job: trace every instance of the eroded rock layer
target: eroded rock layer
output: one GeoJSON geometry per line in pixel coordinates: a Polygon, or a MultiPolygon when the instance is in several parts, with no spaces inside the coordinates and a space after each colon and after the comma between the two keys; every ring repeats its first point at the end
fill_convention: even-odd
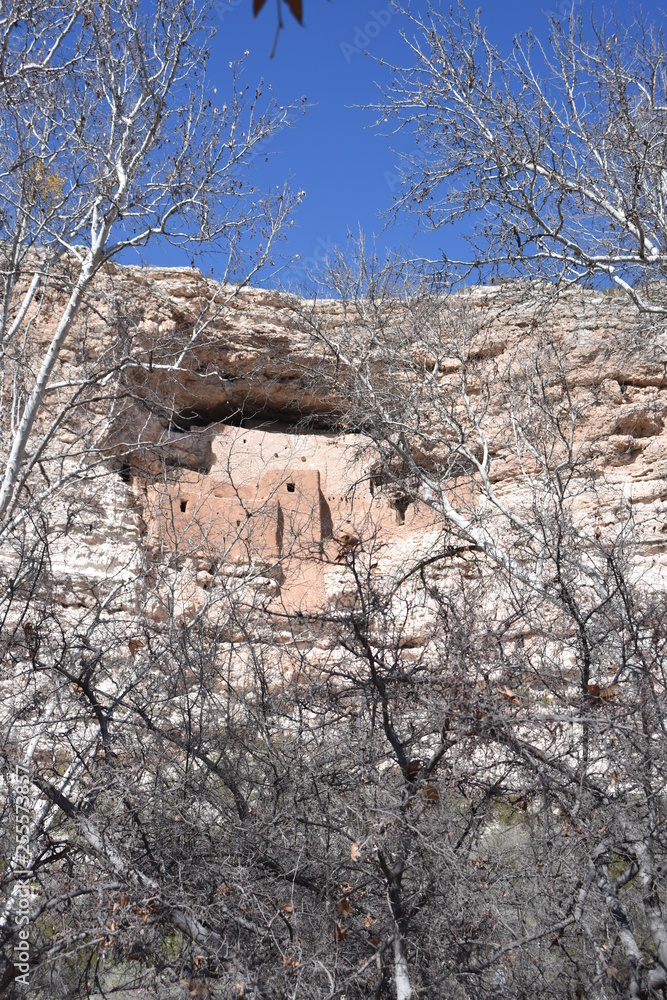
{"type": "MultiPolygon", "coordinates": [[[[105,430],[106,467],[115,470],[87,521],[60,532],[50,551],[54,565],[66,579],[130,579],[142,552],[177,553],[177,571],[189,574],[182,605],[183,615],[196,613],[221,570],[254,573],[272,607],[308,613],[345,599],[346,551],[370,552],[379,574],[442,546],[448,519],[418,484],[404,494],[385,480],[365,434],[348,420],[350,378],[337,381],[335,358],[314,331],[354,326],[338,302],[306,303],[269,291],[219,287],[192,270],[112,268],[99,277],[95,292],[60,358],[60,374],[73,380],[106,356],[122,371],[123,394],[105,430]]],[[[573,450],[586,455],[599,483],[595,492],[581,492],[580,516],[599,537],[631,509],[636,512],[638,568],[647,580],[663,588],[667,569],[667,459],[665,350],[660,333],[647,337],[629,304],[623,297],[570,290],[549,306],[535,310],[522,289],[512,286],[467,292],[467,314],[479,317],[467,351],[484,383],[489,482],[499,500],[518,511],[526,505],[527,470],[507,431],[507,387],[517,366],[542,365],[544,380],[560,378],[579,405],[573,450]]],[[[475,518],[489,510],[489,496],[474,497],[474,473],[467,486],[459,477],[441,485],[475,518]]],[[[460,357],[439,360],[442,398],[460,393],[460,357]]],[[[426,371],[433,362],[433,344],[415,339],[409,349],[426,371]]],[[[52,330],[48,319],[36,326],[34,350],[44,349],[52,330]]],[[[437,430],[439,413],[423,411],[423,426],[437,430]]],[[[51,516],[64,522],[67,504],[57,500],[51,516]]],[[[368,324],[359,323],[359,338],[370,337],[369,358],[375,357],[368,324]]],[[[401,375],[385,377],[386,384],[401,393],[401,375]]]]}

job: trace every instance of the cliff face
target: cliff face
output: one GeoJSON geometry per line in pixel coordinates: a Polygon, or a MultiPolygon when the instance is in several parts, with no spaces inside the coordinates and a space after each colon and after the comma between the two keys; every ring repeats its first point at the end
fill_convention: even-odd
{"type": "MultiPolygon", "coordinates": [[[[55,569],[67,580],[130,579],[145,552],[176,553],[181,577],[181,611],[186,617],[204,606],[221,573],[254,574],[255,588],[275,611],[308,613],[345,602],[348,555],[354,551],[372,552],[373,571],[380,575],[443,546],[442,510],[417,488],[403,493],[385,479],[365,436],[344,431],[349,379],[342,378],[312,329],[349,329],[349,319],[337,303],[307,304],[269,291],[220,288],[194,271],[112,268],[99,278],[95,296],[60,359],[61,375],[74,381],[93,361],[111,351],[122,374],[123,394],[105,431],[104,446],[115,473],[98,489],[88,524],[60,531],[50,553],[55,569]]],[[[513,444],[506,392],[518,367],[537,369],[545,384],[563,383],[576,403],[577,425],[563,430],[577,456],[586,453],[598,487],[582,494],[578,513],[598,539],[631,510],[636,531],[638,574],[662,589],[667,569],[667,459],[665,351],[659,336],[647,340],[625,298],[570,291],[548,309],[529,312],[524,297],[512,289],[479,289],[468,296],[468,310],[485,318],[474,331],[468,356],[476,359],[479,384],[470,390],[478,401],[485,392],[486,439],[491,442],[488,477],[498,499],[517,510],[530,503],[525,484],[534,476],[513,444]]],[[[490,508],[488,496],[475,496],[474,475],[468,484],[456,476],[443,487],[474,519],[490,508]]],[[[440,365],[441,400],[460,392],[460,358],[440,365]]],[[[440,417],[421,404],[420,434],[426,425],[434,435],[440,417]]],[[[50,326],[40,326],[36,346],[45,345],[50,326]]],[[[402,374],[384,379],[400,392],[402,374]]],[[[155,601],[148,610],[159,617],[163,612],[155,601]]],[[[422,345],[427,366],[432,344],[422,345]]]]}
{"type": "MultiPolygon", "coordinates": [[[[56,960],[89,941],[103,976],[130,965],[133,988],[176,952],[224,995],[265,989],[283,997],[295,971],[307,991],[319,968],[365,969],[391,954],[398,924],[390,893],[401,884],[413,937],[428,956],[449,939],[454,988],[474,988],[461,942],[489,939],[490,962],[523,946],[522,912],[548,927],[517,990],[524,996],[545,979],[553,927],[570,935],[560,902],[580,899],[582,863],[591,874],[584,926],[562,945],[578,962],[590,940],[620,969],[607,874],[608,858],[625,859],[625,909],[654,969],[654,900],[642,893],[665,858],[653,835],[667,769],[664,752],[667,556],[666,345],[661,331],[642,324],[623,297],[512,286],[474,290],[451,299],[311,304],[264,291],[223,289],[190,272],[114,268],[102,274],[60,358],[34,438],[44,444],[20,497],[22,515],[0,555],[0,604],[4,753],[13,762],[31,752],[40,812],[35,869],[46,901],[33,925],[56,960]],[[454,899],[441,925],[442,900],[454,899]]],[[[21,360],[28,385],[43,355],[56,303],[44,297],[21,360]]],[[[169,996],[168,963],[151,995],[169,996]]],[[[428,990],[446,968],[429,960],[428,990]]],[[[328,971],[318,995],[332,995],[328,971]]],[[[596,979],[581,961],[575,975],[596,979]]],[[[356,991],[369,996],[382,978],[356,991]]]]}

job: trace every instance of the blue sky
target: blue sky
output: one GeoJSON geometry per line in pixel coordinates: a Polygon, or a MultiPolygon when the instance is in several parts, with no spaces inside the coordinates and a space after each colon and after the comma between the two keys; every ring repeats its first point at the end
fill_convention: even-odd
{"type": "MultiPolygon", "coordinates": [[[[374,115],[355,106],[366,105],[377,96],[376,80],[388,81],[387,72],[373,57],[405,63],[405,44],[399,35],[404,24],[386,0],[304,0],[305,26],[301,27],[284,8],[285,29],[281,33],[274,58],[270,58],[276,26],[276,0],[269,0],[257,19],[252,18],[252,0],[217,0],[218,23],[208,77],[221,95],[230,84],[228,64],[249,49],[244,78],[253,87],[261,77],[272,86],[280,104],[307,95],[309,111],[271,144],[270,164],[261,171],[262,183],[280,184],[289,177],[293,186],[307,193],[282,248],[283,261],[298,256],[297,263],[263,279],[263,284],[299,283],[303,266],[315,266],[334,245],[346,246],[348,233],[364,232],[369,243],[374,234],[381,256],[385,250],[410,245],[416,253],[437,256],[439,249],[456,256],[456,247],[443,245],[444,234],[415,233],[413,221],[384,231],[381,213],[390,207],[396,180],[396,161],[387,142],[370,127],[374,115]]],[[[532,26],[538,34],[547,34],[548,14],[563,9],[567,0],[497,2],[485,0],[477,5],[491,41],[507,52],[514,34],[532,26]]],[[[657,4],[643,4],[644,15],[659,18],[657,4]]]]}

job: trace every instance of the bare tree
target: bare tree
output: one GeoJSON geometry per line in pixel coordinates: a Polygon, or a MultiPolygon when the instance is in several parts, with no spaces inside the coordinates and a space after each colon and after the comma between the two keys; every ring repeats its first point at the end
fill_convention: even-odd
{"type": "MultiPolygon", "coordinates": [[[[562,295],[557,312],[534,315],[531,289],[474,290],[459,298],[396,295],[396,287],[362,263],[370,285],[336,309],[303,306],[301,316],[333,362],[315,373],[367,455],[359,483],[373,509],[426,517],[418,552],[387,544],[369,516],[352,539],[322,538],[321,558],[340,579],[339,598],[304,616],[289,610],[274,588],[289,552],[269,549],[258,504],[252,508],[246,555],[233,554],[242,530],[219,542],[201,475],[182,510],[179,489],[193,471],[154,461],[166,448],[148,449],[144,482],[164,516],[151,518],[143,498],[144,544],[128,510],[119,529],[113,504],[74,496],[64,525],[44,508],[38,527],[13,534],[15,553],[3,592],[3,758],[9,794],[2,835],[12,845],[12,765],[28,749],[36,789],[31,835],[33,988],[49,996],[143,986],[159,997],[177,993],[180,979],[193,995],[277,997],[532,997],[660,996],[664,982],[664,595],[657,580],[639,575],[637,556],[651,527],[620,496],[601,413],[613,416],[618,459],[651,441],[647,420],[660,421],[656,385],[642,386],[640,402],[603,406],[604,394],[638,345],[615,300],[562,295]],[[106,541],[100,574],[65,582],[57,564],[60,539],[90,517],[106,541]],[[596,345],[583,381],[570,337],[615,313],[616,323],[596,345]]],[[[21,880],[11,865],[4,875],[1,933],[7,985],[13,974],[12,950],[19,930],[11,903],[21,880]]],[[[173,383],[166,379],[151,386],[151,407],[161,386],[170,412],[173,383]]],[[[650,342],[643,339],[643,371],[653,368],[650,342]]],[[[138,471],[132,489],[145,497],[138,471]]]]}
{"type": "MultiPolygon", "coordinates": [[[[48,914],[88,895],[86,873],[72,890],[65,860],[65,885],[53,871],[70,854],[60,831],[65,819],[93,857],[103,858],[105,887],[124,885],[133,863],[128,841],[113,835],[107,813],[94,808],[104,786],[92,777],[101,748],[108,775],[114,764],[116,723],[128,721],[126,698],[154,669],[135,665],[139,629],[128,621],[116,634],[110,624],[121,607],[130,613],[152,582],[154,603],[162,600],[172,623],[183,603],[181,586],[150,567],[124,547],[88,581],[87,595],[74,598],[80,531],[128,534],[139,541],[140,525],[132,515],[116,521],[118,455],[147,448],[140,431],[127,438],[125,423],[140,383],[191,372],[191,353],[235,294],[267,262],[295,199],[286,188],[261,196],[248,180],[257,147],[292,118],[294,109],[263,101],[259,88],[249,99],[234,66],[228,94],[218,97],[204,76],[211,33],[206,9],[191,3],[165,3],[146,8],[123,2],[101,5],[5,4],[0,22],[2,63],[0,89],[3,147],[0,177],[2,282],[0,408],[3,459],[0,511],[3,593],[2,621],[3,685],[9,697],[1,725],[7,794],[15,763],[46,765],[32,776],[41,796],[32,824],[29,866],[43,882],[46,950],[36,941],[37,959],[48,978],[54,967],[49,955],[77,959],[84,941],[99,943],[100,911],[82,924],[68,922],[64,938],[54,942],[48,914]],[[150,350],[133,332],[133,302],[116,287],[126,273],[118,255],[161,243],[179,246],[191,260],[200,248],[220,253],[222,282],[207,282],[187,269],[197,288],[195,313],[176,335],[153,336],[150,350]],[[125,656],[111,652],[117,641],[125,656]]],[[[156,905],[169,926],[219,956],[226,951],[219,933],[164,895],[153,873],[135,870],[127,884],[142,895],[141,907],[156,905]]],[[[5,873],[1,923],[6,959],[2,988],[10,988],[17,972],[11,957],[19,929],[16,913],[20,882],[11,863],[5,873]]],[[[120,737],[132,763],[120,784],[107,783],[107,804],[147,778],[126,728],[120,737]]],[[[14,834],[9,813],[3,815],[7,859],[12,857],[14,834]]]]}
{"type": "MultiPolygon", "coordinates": [[[[662,370],[659,349],[645,333],[632,303],[604,297],[519,284],[469,290],[454,298],[431,294],[363,258],[356,266],[342,260],[327,279],[344,295],[340,316],[314,305],[300,314],[333,362],[338,393],[350,402],[343,421],[366,439],[372,481],[410,505],[432,510],[444,532],[406,578],[420,574],[421,586],[402,601],[432,608],[434,639],[422,641],[416,661],[434,690],[440,670],[446,690],[435,712],[410,715],[410,670],[400,664],[400,628],[387,623],[370,579],[348,624],[355,638],[339,641],[367,666],[391,754],[410,789],[410,757],[423,782],[446,770],[469,808],[478,792],[486,804],[461,841],[472,853],[459,856],[453,891],[468,899],[471,864],[488,865],[495,821],[491,819],[506,793],[511,814],[506,850],[517,836],[535,861],[521,860],[523,885],[532,884],[531,904],[503,886],[503,899],[514,898],[518,923],[497,908],[497,924],[452,934],[463,950],[448,957],[452,985],[468,976],[480,995],[502,995],[501,978],[513,995],[607,995],[608,978],[624,982],[630,996],[659,996],[665,982],[663,852],[661,808],[662,737],[664,590],[658,575],[641,579],[636,553],[656,529],[652,513],[643,519],[626,499],[627,476],[613,476],[615,439],[650,417],[652,398],[658,407],[652,433],[660,433],[662,370]],[[603,419],[601,388],[632,362],[641,337],[647,380],[641,408],[603,419]],[[552,949],[563,944],[569,978],[558,984],[564,969],[543,952],[547,937],[552,949]],[[605,328],[605,335],[583,345],[581,328],[605,328]],[[485,983],[483,974],[495,969],[501,979],[485,983]],[[553,909],[534,902],[547,896],[556,902],[553,909]],[[604,970],[609,949],[617,956],[604,970]]],[[[405,914],[405,875],[417,850],[414,827],[397,837],[381,871],[405,914]]],[[[410,970],[409,945],[396,952],[396,994],[424,988],[422,965],[410,970]]],[[[426,933],[416,916],[399,926],[402,940],[423,940],[426,933]]],[[[508,853],[496,872],[500,884],[510,876],[508,853]]],[[[446,936],[459,918],[449,915],[440,934],[446,936]]],[[[628,435],[621,446],[640,451],[628,435]]],[[[427,850],[443,849],[436,836],[427,850]]]]}
{"type": "MultiPolygon", "coordinates": [[[[113,218],[119,237],[106,243],[60,350],[64,378],[39,400],[7,507],[0,596],[2,698],[3,872],[0,917],[1,989],[18,993],[14,960],[23,871],[30,872],[32,987],[38,996],[101,995],[139,986],[160,997],[180,994],[268,998],[433,997],[661,998],[667,981],[665,897],[665,586],[645,555],[660,551],[655,495],[634,506],[624,490],[663,422],[663,369],[652,319],[625,297],[519,282],[445,297],[366,258],[336,264],[330,277],[341,304],[296,303],[290,319],[311,335],[322,367],[299,373],[304,398],[313,379],[339,427],[356,434],[362,474],[352,488],[399,522],[423,516],[419,550],[388,546],[371,515],[340,539],[333,524],[305,542],[339,581],[338,597],[305,615],[280,602],[280,574],[291,557],[285,517],[229,484],[230,529],[212,525],[216,487],[205,479],[207,428],[196,430],[199,385],[226,381],[221,364],[207,355],[208,336],[232,291],[197,276],[175,323],[155,332],[127,292],[128,274],[103,254],[148,232],[143,184],[113,218]],[[21,869],[12,855],[23,786],[13,780],[17,760],[26,761],[35,793],[21,869]],[[78,573],[63,569],[63,554],[85,545],[105,560],[78,573]],[[642,375],[628,391],[622,375],[639,362],[642,375]],[[100,322],[117,332],[109,344],[98,335],[100,322]]],[[[78,250],[79,231],[115,212],[113,192],[80,212],[69,236],[27,237],[11,268],[10,321],[22,334],[8,353],[7,456],[20,436],[22,400],[31,398],[55,335],[43,318],[52,309],[59,329],[92,249],[78,250]]],[[[55,228],[52,200],[64,199],[71,172],[47,161],[25,173],[25,218],[55,228]]],[[[86,59],[105,35],[103,12],[56,52],[86,59]]],[[[260,412],[267,398],[246,371],[239,399],[223,413],[242,424],[253,391],[260,412]]],[[[38,78],[46,96],[65,80],[40,53],[38,78]]],[[[172,232],[189,237],[188,218],[172,232]]],[[[173,197],[189,182],[181,173],[173,197]]]]}
{"type": "MultiPolygon", "coordinates": [[[[53,371],[96,274],[118,255],[162,242],[182,247],[191,259],[197,247],[223,251],[222,282],[248,280],[268,259],[294,199],[285,190],[259,197],[243,178],[258,145],[291,119],[293,109],[270,103],[262,110],[260,91],[248,102],[235,67],[229,95],[217,97],[204,76],[211,33],[202,6],[182,2],[157,5],[147,12],[133,4],[105,5],[94,12],[68,6],[57,19],[46,6],[5,8],[2,25],[5,68],[0,96],[5,136],[0,182],[3,266],[1,318],[3,446],[6,454],[0,496],[3,538],[12,527],[25,483],[63,421],[85,393],[82,385],[53,384],[53,371]],[[251,262],[241,256],[241,240],[247,233],[257,240],[251,262]],[[58,290],[56,318],[43,314],[58,290]],[[35,329],[50,329],[49,341],[36,343],[35,329]]],[[[104,360],[90,377],[97,391],[115,381],[125,359],[117,352],[108,368],[104,360]]],[[[220,309],[231,293],[228,288],[215,305],[220,309]]]]}
{"type": "Polygon", "coordinates": [[[395,79],[377,110],[394,122],[403,182],[395,210],[417,212],[426,227],[438,229],[455,222],[471,245],[468,267],[480,267],[483,274],[523,275],[570,282],[603,283],[625,289],[640,309],[661,316],[666,312],[661,293],[646,286],[664,278],[665,216],[665,48],[661,25],[640,18],[587,17],[587,7],[573,4],[569,16],[550,15],[546,40],[530,29],[515,38],[510,54],[501,53],[487,36],[479,17],[469,15],[461,4],[430,3],[425,10],[407,4],[409,63],[395,70],[395,79]]]}

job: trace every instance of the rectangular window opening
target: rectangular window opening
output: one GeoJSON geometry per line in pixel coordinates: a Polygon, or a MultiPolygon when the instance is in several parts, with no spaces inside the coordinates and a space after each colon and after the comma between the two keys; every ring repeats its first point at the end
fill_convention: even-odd
{"type": "Polygon", "coordinates": [[[185,500],[181,500],[180,503],[180,511],[184,513],[185,511],[186,513],[187,501],[185,500]]]}

